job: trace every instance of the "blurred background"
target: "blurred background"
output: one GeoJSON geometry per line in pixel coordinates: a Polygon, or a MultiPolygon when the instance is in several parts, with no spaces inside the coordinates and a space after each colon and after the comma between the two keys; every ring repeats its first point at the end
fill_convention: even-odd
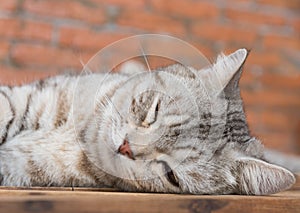
{"type": "Polygon", "coordinates": [[[170,35],[183,39],[196,47],[212,61],[220,51],[228,53],[244,46],[252,51],[245,66],[244,73],[241,81],[242,93],[249,122],[253,134],[262,140],[265,145],[289,153],[300,154],[300,0],[206,0],[200,1],[190,0],[65,0],[1,0],[0,5],[0,84],[17,85],[39,79],[59,73],[81,70],[82,64],[86,63],[97,51],[109,44],[122,38],[137,34],[150,33],[158,33],[170,35]]]}

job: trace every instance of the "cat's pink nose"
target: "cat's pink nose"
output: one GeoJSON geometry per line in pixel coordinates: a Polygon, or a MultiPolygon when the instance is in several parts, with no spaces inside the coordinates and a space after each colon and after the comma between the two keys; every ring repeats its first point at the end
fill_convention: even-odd
{"type": "Polygon", "coordinates": [[[130,148],[129,142],[125,139],[122,145],[119,147],[118,152],[121,153],[121,154],[126,156],[133,160],[134,160],[133,154],[130,148]]]}

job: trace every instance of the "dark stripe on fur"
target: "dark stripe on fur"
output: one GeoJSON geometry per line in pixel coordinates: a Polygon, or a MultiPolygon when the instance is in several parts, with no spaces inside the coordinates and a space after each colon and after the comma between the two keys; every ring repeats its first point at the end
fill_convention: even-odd
{"type": "Polygon", "coordinates": [[[0,95],[1,93],[7,100],[9,104],[11,112],[12,112],[12,117],[8,122],[6,125],[5,129],[5,133],[2,137],[0,143],[0,144],[4,143],[7,139],[8,134],[9,130],[10,129],[13,122],[15,118],[15,110],[10,99],[6,93],[2,91],[0,91],[0,95]]]}
{"type": "Polygon", "coordinates": [[[3,176],[4,175],[0,174],[0,187],[3,183],[3,176]]]}
{"type": "Polygon", "coordinates": [[[40,129],[40,119],[42,116],[44,112],[45,108],[46,107],[40,107],[40,108],[36,113],[35,118],[35,122],[33,122],[33,129],[36,130],[40,129]]]}
{"type": "Polygon", "coordinates": [[[65,124],[66,123],[68,119],[68,115],[70,108],[68,101],[68,99],[67,95],[64,91],[60,91],[60,93],[57,102],[57,107],[56,114],[54,122],[54,125],[56,128],[61,126],[65,124]]]}
{"type": "Polygon", "coordinates": [[[22,121],[21,125],[18,130],[14,133],[13,137],[17,135],[25,129],[27,128],[26,119],[28,115],[30,107],[32,100],[32,94],[30,94],[27,96],[27,100],[25,110],[22,117],[22,121]]]}

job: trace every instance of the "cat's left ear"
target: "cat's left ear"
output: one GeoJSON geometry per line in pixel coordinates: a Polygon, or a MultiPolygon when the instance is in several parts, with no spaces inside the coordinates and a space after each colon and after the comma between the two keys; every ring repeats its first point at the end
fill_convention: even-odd
{"type": "Polygon", "coordinates": [[[212,95],[218,95],[223,91],[227,94],[231,96],[235,96],[235,95],[239,94],[239,90],[238,85],[242,70],[243,64],[244,64],[249,52],[245,49],[240,49],[235,52],[227,56],[223,55],[223,54],[218,57],[216,62],[208,69],[201,71],[200,75],[206,87],[212,95]]]}
{"type": "Polygon", "coordinates": [[[248,157],[243,157],[238,159],[235,163],[236,179],[238,184],[236,192],[240,194],[262,195],[273,194],[285,190],[291,187],[295,182],[295,178],[293,174],[289,171],[279,166],[268,163],[261,160],[248,157]]]}

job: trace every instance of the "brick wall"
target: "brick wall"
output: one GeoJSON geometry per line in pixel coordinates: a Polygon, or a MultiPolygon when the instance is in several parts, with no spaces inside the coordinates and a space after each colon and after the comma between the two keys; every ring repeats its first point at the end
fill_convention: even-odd
{"type": "Polygon", "coordinates": [[[172,35],[183,39],[193,44],[209,57],[213,57],[220,51],[230,52],[241,47],[246,47],[252,50],[246,65],[242,83],[242,94],[245,101],[247,114],[252,132],[264,141],[267,146],[291,153],[300,153],[300,0],[230,0],[226,1],[218,0],[206,0],[202,1],[190,0],[75,0],[2,0],[0,4],[0,83],[17,84],[30,81],[57,73],[81,68],[81,62],[85,63],[94,54],[109,43],[128,36],[143,33],[162,33],[172,35]]]}

